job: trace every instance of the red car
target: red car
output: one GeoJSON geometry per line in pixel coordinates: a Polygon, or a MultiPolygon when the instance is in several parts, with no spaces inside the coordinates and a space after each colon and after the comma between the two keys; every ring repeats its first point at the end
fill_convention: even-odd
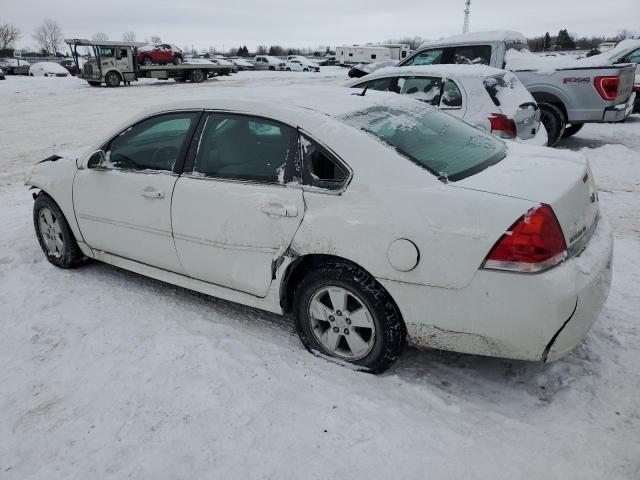
{"type": "Polygon", "coordinates": [[[174,45],[166,44],[156,44],[154,45],[149,45],[138,48],[137,60],[141,65],[164,64],[170,63],[179,64],[183,62],[183,54],[181,50],[174,45]]]}
{"type": "Polygon", "coordinates": [[[79,70],[76,64],[73,60],[62,60],[58,62],[58,63],[66,69],[67,69],[72,76],[76,76],[79,72],[79,70]]]}

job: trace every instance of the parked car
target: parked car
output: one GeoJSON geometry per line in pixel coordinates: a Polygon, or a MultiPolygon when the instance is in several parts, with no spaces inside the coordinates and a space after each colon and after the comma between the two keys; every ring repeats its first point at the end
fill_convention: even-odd
{"type": "Polygon", "coordinates": [[[273,56],[263,55],[257,55],[254,60],[255,70],[269,70],[273,71],[278,70],[286,70],[286,62],[278,58],[273,56]]]}
{"type": "Polygon", "coordinates": [[[58,63],[66,69],[72,76],[76,76],[79,72],[78,66],[76,64],[73,60],[64,59],[66,60],[62,60],[58,63]]]}
{"type": "Polygon", "coordinates": [[[256,69],[255,65],[251,62],[243,58],[230,58],[230,61],[236,66],[239,71],[250,70],[254,70],[256,69]]]}
{"type": "Polygon", "coordinates": [[[367,371],[383,371],[401,354],[407,338],[416,345],[521,360],[554,361],[580,343],[602,308],[610,287],[613,236],[600,212],[593,173],[582,155],[502,141],[424,103],[399,95],[373,91],[358,96],[348,89],[311,88],[251,89],[219,89],[208,99],[156,107],[115,130],[80,156],[52,156],[33,166],[25,182],[35,190],[33,216],[37,238],[48,261],[63,269],[80,265],[85,256],[196,291],[281,314],[291,313],[303,343],[310,349],[367,371]]]}
{"type": "Polygon", "coordinates": [[[220,56],[215,56],[217,57],[211,57],[210,60],[213,64],[225,66],[229,67],[228,73],[237,73],[238,69],[236,65],[231,61],[230,60],[220,56]]]}
{"type": "Polygon", "coordinates": [[[336,56],[325,56],[318,64],[321,66],[331,66],[336,65],[336,56]]]}
{"type": "Polygon", "coordinates": [[[183,51],[176,46],[169,44],[155,44],[140,47],[138,48],[137,59],[139,63],[143,65],[162,64],[172,63],[177,65],[184,61],[183,51]]]}
{"type": "Polygon", "coordinates": [[[353,66],[349,69],[348,74],[349,78],[359,78],[372,73],[383,68],[395,66],[397,62],[396,60],[384,60],[384,61],[369,63],[360,63],[353,66]]]}
{"type": "Polygon", "coordinates": [[[30,62],[22,59],[18,60],[14,58],[0,61],[0,67],[2,67],[6,75],[29,75],[30,62]]]}
{"type": "Polygon", "coordinates": [[[345,86],[353,88],[362,88],[399,93],[440,108],[450,114],[465,121],[471,125],[506,139],[516,139],[538,145],[546,145],[548,140],[546,131],[540,120],[540,111],[532,96],[513,73],[485,66],[470,67],[462,65],[435,65],[414,67],[389,67],[357,79],[348,81],[345,86]]]}
{"type": "Polygon", "coordinates": [[[5,76],[3,71],[4,70],[0,69],[0,80],[5,80],[5,76]]]}
{"type": "Polygon", "coordinates": [[[315,63],[305,59],[299,58],[293,58],[286,62],[286,71],[319,72],[321,68],[315,63]]]}
{"type": "Polygon", "coordinates": [[[57,77],[65,77],[69,76],[69,72],[66,68],[55,62],[38,62],[31,65],[30,68],[29,76],[57,77]]]}
{"type": "Polygon", "coordinates": [[[543,122],[549,135],[549,145],[554,146],[561,138],[576,134],[584,123],[618,122],[624,120],[631,112],[632,107],[633,67],[625,65],[602,65],[595,57],[580,59],[542,57],[529,52],[526,38],[520,32],[498,31],[458,35],[423,45],[397,66],[414,66],[430,64],[483,64],[513,71],[532,94],[541,109],[543,122]]]}

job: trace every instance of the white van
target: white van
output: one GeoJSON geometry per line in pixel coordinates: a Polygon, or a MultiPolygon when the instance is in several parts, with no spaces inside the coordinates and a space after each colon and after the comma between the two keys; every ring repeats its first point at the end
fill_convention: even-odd
{"type": "Polygon", "coordinates": [[[286,62],[276,57],[267,55],[257,55],[254,60],[256,70],[269,70],[273,71],[278,70],[286,70],[286,62]]]}

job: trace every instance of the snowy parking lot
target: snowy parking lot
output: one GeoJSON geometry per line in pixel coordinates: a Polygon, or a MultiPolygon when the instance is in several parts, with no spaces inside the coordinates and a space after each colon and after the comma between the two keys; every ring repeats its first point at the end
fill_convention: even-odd
{"type": "Polygon", "coordinates": [[[347,79],[346,70],[331,66],[320,73],[247,72],[194,85],[149,80],[116,89],[92,88],[80,79],[9,77],[0,87],[0,252],[0,479],[162,478],[350,478],[639,479],[640,470],[640,115],[631,116],[624,124],[589,125],[559,147],[581,152],[589,158],[598,184],[601,206],[616,236],[612,291],[601,315],[582,344],[562,360],[547,365],[410,348],[390,370],[379,376],[358,373],[311,355],[301,345],[291,320],[209,297],[95,262],[74,270],[59,270],[47,262],[34,235],[31,194],[22,184],[26,168],[52,154],[83,148],[138,112],[154,104],[203,97],[220,87],[287,86],[294,84],[340,85],[347,79]]]}

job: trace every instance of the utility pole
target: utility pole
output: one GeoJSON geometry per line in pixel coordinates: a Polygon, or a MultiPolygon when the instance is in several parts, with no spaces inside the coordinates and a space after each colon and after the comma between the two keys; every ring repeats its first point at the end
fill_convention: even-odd
{"type": "Polygon", "coordinates": [[[469,24],[470,8],[471,0],[465,0],[465,9],[464,13],[465,13],[464,23],[463,30],[463,34],[464,34],[468,33],[469,29],[469,24]]]}

